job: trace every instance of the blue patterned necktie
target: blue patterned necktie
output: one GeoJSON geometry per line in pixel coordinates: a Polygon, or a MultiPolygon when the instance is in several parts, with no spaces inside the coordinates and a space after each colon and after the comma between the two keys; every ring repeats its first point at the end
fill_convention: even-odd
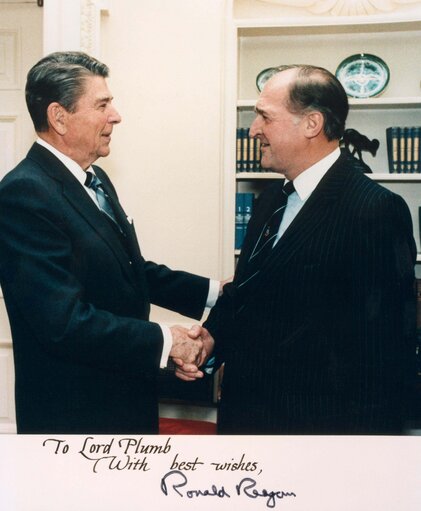
{"type": "Polygon", "coordinates": [[[106,193],[100,180],[96,175],[88,171],[86,177],[85,185],[95,191],[96,197],[101,211],[105,213],[116,225],[118,225],[108,194],[106,193]]]}
{"type": "Polygon", "coordinates": [[[259,273],[262,266],[272,250],[287,204],[289,195],[291,195],[295,190],[294,186],[292,181],[288,181],[284,186],[280,195],[279,201],[275,209],[268,220],[265,224],[262,230],[248,261],[246,269],[246,273],[238,287],[241,287],[245,285],[255,277],[259,273]]]}

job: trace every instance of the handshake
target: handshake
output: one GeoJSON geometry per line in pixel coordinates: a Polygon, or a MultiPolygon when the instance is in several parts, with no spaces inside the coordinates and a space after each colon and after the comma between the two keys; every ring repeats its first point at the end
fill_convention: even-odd
{"type": "Polygon", "coordinates": [[[213,350],[214,346],[214,339],[207,330],[199,325],[194,325],[190,330],[177,325],[170,327],[173,339],[173,344],[170,352],[170,356],[173,360],[176,366],[175,374],[179,378],[185,381],[192,381],[203,377],[203,372],[198,369],[207,361],[213,350]]]}

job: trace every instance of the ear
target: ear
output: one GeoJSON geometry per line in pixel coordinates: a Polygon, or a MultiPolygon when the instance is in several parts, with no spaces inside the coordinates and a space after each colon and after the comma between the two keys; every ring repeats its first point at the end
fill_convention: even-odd
{"type": "Polygon", "coordinates": [[[321,112],[313,111],[306,115],[305,121],[305,125],[306,135],[309,138],[313,138],[318,136],[323,131],[324,123],[324,118],[321,112]]]}
{"type": "Polygon", "coordinates": [[[54,131],[60,135],[64,135],[67,131],[67,127],[66,122],[68,113],[63,106],[56,102],[52,102],[54,103],[50,103],[47,109],[47,114],[48,122],[50,126],[54,131]]]}

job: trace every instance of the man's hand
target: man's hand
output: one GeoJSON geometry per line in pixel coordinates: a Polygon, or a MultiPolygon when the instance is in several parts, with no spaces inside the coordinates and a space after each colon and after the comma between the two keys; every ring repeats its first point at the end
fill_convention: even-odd
{"type": "Polygon", "coordinates": [[[202,364],[204,347],[203,342],[199,335],[195,336],[196,337],[189,336],[189,329],[176,325],[169,328],[172,334],[173,342],[171,350],[169,355],[173,358],[175,363],[182,366],[185,364],[189,365],[193,365],[197,367],[202,364]]]}
{"type": "Polygon", "coordinates": [[[212,353],[214,346],[214,339],[207,330],[199,325],[194,325],[188,332],[189,337],[196,340],[201,339],[203,344],[202,352],[196,366],[192,364],[179,364],[177,360],[173,360],[177,365],[175,373],[177,377],[185,381],[192,381],[203,377],[203,372],[197,369],[202,365],[203,365],[212,353]]]}

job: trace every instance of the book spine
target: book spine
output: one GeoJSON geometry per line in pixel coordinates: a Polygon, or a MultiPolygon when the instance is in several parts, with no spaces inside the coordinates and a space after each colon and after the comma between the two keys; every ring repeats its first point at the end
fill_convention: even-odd
{"type": "Polygon", "coordinates": [[[407,127],[404,127],[403,130],[404,146],[405,150],[404,157],[405,161],[403,163],[403,172],[407,173],[411,173],[412,171],[412,145],[411,132],[411,128],[407,127]]]}
{"type": "Polygon", "coordinates": [[[261,158],[261,154],[260,145],[261,144],[260,139],[256,138],[255,141],[255,157],[256,167],[256,171],[261,172],[262,170],[260,162],[261,158]]]}
{"type": "Polygon", "coordinates": [[[236,193],[235,212],[235,249],[241,249],[244,237],[244,193],[238,192],[236,193]]]}
{"type": "Polygon", "coordinates": [[[400,129],[397,127],[390,127],[386,129],[387,148],[389,171],[389,173],[394,173],[399,172],[399,150],[400,146],[399,142],[400,134],[400,129]]]}
{"type": "Polygon", "coordinates": [[[405,172],[406,158],[405,145],[405,141],[404,128],[397,127],[398,133],[398,162],[397,173],[401,173],[405,172]]]}
{"type": "Polygon", "coordinates": [[[244,193],[244,207],[243,228],[243,239],[244,239],[247,229],[248,223],[252,214],[253,210],[254,198],[254,194],[252,193],[244,193]]]}
{"type": "Polygon", "coordinates": [[[255,157],[255,143],[256,139],[249,136],[248,139],[249,150],[248,154],[249,162],[248,170],[251,172],[255,172],[255,166],[256,162],[255,157]]]}
{"type": "Polygon", "coordinates": [[[241,172],[242,168],[242,128],[237,128],[236,133],[236,172],[241,172]]]}
{"type": "Polygon", "coordinates": [[[421,126],[417,126],[412,128],[412,135],[413,157],[413,172],[417,173],[421,173],[421,150],[420,152],[421,144],[421,126]]]}
{"type": "Polygon", "coordinates": [[[249,129],[244,127],[243,131],[242,144],[242,171],[246,173],[249,169],[249,129]]]}

